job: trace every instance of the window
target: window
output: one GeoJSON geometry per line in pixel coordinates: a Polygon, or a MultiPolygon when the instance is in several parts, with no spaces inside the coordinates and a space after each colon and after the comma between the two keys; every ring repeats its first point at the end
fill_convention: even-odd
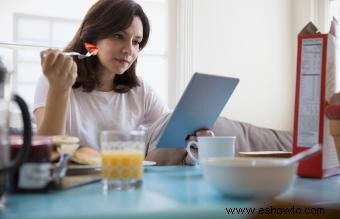
{"type": "MultiPolygon", "coordinates": [[[[17,48],[11,50],[0,48],[0,55],[5,57],[5,59],[10,61],[14,71],[13,89],[28,102],[31,106],[33,102],[34,91],[38,78],[42,73],[40,63],[40,51],[46,47],[63,48],[71,40],[86,12],[95,1],[72,0],[74,1],[62,0],[56,1],[34,7],[32,6],[37,2],[32,0],[20,1],[18,0],[6,1],[6,8],[0,7],[0,13],[8,16],[0,22],[3,27],[8,26],[6,33],[11,32],[10,27],[13,28],[13,35],[9,37],[0,36],[0,41],[12,41],[23,44],[44,46],[36,48],[28,47],[17,48]],[[65,10],[64,5],[68,5],[69,10],[65,10]],[[44,16],[46,14],[53,14],[53,16],[44,16]],[[78,9],[75,14],[73,9],[78,9]],[[49,9],[54,12],[49,13],[49,9]],[[7,25],[12,23],[12,27],[7,25]],[[39,10],[33,9],[34,8],[39,8],[39,10]]],[[[168,14],[169,4],[175,4],[173,0],[136,0],[143,8],[150,19],[151,27],[151,32],[149,42],[146,48],[142,51],[138,61],[137,73],[153,88],[166,103],[168,103],[170,91],[168,92],[170,80],[168,79],[169,65],[169,48],[168,46],[169,36],[168,14]]]]}
{"type": "Polygon", "coordinates": [[[340,1],[338,0],[313,0],[315,1],[309,0],[312,2],[309,4],[313,5],[310,7],[313,8],[313,15],[310,19],[314,20],[320,31],[325,33],[329,32],[331,22],[334,16],[339,22],[340,16],[340,1]]]}
{"type": "MultiPolygon", "coordinates": [[[[80,20],[71,20],[55,18],[34,16],[21,14],[14,14],[14,41],[20,43],[27,45],[44,45],[47,47],[54,47],[63,48],[71,40],[80,23],[80,20]]],[[[41,48],[33,49],[28,47],[28,49],[20,49],[15,51],[14,56],[14,69],[16,73],[14,76],[14,90],[27,101],[29,105],[32,105],[34,96],[35,87],[38,79],[42,73],[40,62],[40,52],[41,48]]]]}
{"type": "Polygon", "coordinates": [[[328,19],[330,21],[334,15],[339,22],[340,16],[340,1],[338,0],[329,0],[329,6],[328,19]]]}

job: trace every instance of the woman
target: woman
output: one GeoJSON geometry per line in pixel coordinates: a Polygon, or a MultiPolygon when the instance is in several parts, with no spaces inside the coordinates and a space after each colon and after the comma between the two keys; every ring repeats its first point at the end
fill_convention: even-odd
{"type": "MultiPolygon", "coordinates": [[[[37,134],[42,135],[70,135],[79,137],[81,145],[99,149],[98,135],[100,130],[109,129],[113,130],[128,131],[142,127],[147,128],[169,110],[167,107],[147,84],[136,76],[136,66],[139,53],[145,46],[149,37],[150,28],[148,19],[139,5],[131,0],[100,0],[90,8],[74,38],[64,51],[75,51],[83,54],[87,52],[83,43],[94,44],[98,50],[98,55],[83,59],[73,58],[63,55],[61,51],[50,49],[41,52],[41,60],[44,76],[39,80],[35,95],[34,112],[37,124],[37,134]]],[[[147,159],[154,160],[162,164],[173,164],[181,162],[185,156],[185,150],[155,150],[148,154],[147,159]]]]}

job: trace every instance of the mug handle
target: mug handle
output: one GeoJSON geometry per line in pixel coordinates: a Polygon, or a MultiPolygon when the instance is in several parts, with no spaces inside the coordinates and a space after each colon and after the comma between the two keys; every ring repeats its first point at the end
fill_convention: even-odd
{"type": "Polygon", "coordinates": [[[13,95],[13,99],[18,105],[21,111],[23,124],[23,144],[20,151],[14,160],[10,162],[10,164],[4,168],[0,170],[0,173],[14,170],[18,168],[27,158],[29,154],[31,146],[32,132],[31,122],[30,115],[27,104],[25,102],[21,97],[17,95],[13,95]]]}
{"type": "Polygon", "coordinates": [[[195,161],[195,163],[198,163],[198,159],[192,154],[190,149],[193,144],[196,144],[197,146],[197,141],[189,141],[186,148],[187,153],[191,159],[195,161]]]}

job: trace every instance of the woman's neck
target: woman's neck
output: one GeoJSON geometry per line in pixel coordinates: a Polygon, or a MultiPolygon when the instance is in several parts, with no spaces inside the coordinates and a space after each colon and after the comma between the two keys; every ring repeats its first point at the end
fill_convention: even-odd
{"type": "Polygon", "coordinates": [[[100,79],[101,85],[96,87],[96,90],[99,91],[108,92],[113,90],[113,84],[114,74],[107,72],[103,72],[101,73],[101,77],[100,79]]]}
{"type": "Polygon", "coordinates": [[[113,90],[113,85],[112,80],[110,84],[111,85],[106,84],[108,85],[104,84],[100,86],[97,86],[96,90],[99,91],[105,92],[109,92],[113,90]]]}

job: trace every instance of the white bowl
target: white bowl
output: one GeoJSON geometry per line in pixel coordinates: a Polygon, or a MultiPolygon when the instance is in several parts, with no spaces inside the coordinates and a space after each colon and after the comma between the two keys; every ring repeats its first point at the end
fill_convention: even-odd
{"type": "Polygon", "coordinates": [[[234,158],[212,157],[203,160],[201,166],[202,166],[204,178],[214,187],[225,194],[236,197],[249,198],[268,198],[279,194],[285,191],[291,184],[295,178],[297,165],[295,164],[291,164],[287,165],[284,161],[286,159],[262,158],[234,158]]]}

